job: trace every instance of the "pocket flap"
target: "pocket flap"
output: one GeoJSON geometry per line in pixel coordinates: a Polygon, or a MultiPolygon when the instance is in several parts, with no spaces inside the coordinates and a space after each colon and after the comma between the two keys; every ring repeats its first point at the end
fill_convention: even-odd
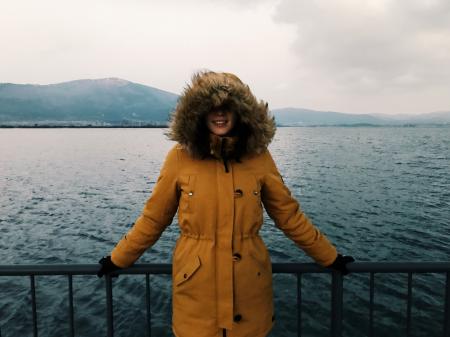
{"type": "Polygon", "coordinates": [[[201,265],[200,259],[197,255],[192,261],[183,266],[176,276],[174,281],[177,286],[181,284],[191,278],[191,277],[201,265]]]}

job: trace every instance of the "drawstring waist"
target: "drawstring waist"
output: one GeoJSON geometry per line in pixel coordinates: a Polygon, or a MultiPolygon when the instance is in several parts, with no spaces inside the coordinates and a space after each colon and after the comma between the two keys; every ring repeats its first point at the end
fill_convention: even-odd
{"type": "MultiPolygon", "coordinates": [[[[180,235],[189,238],[198,240],[202,240],[215,241],[215,238],[200,234],[191,233],[185,232],[181,232],[180,235]]],[[[256,237],[260,236],[259,235],[259,233],[233,233],[233,238],[237,239],[239,238],[244,239],[248,239],[256,237]]]]}

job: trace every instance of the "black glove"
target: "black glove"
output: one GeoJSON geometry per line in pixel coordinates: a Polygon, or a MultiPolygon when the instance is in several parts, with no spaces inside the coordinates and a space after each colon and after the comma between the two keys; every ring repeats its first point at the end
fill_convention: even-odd
{"type": "Polygon", "coordinates": [[[338,254],[335,260],[331,265],[330,265],[326,267],[340,272],[344,275],[346,275],[350,272],[347,269],[347,263],[350,263],[355,261],[355,259],[351,256],[344,256],[340,254],[338,254]]]}
{"type": "MultiPolygon", "coordinates": [[[[97,275],[100,279],[103,275],[108,274],[109,274],[117,270],[121,269],[121,268],[115,265],[111,260],[111,256],[107,256],[100,259],[99,262],[101,264],[101,268],[98,270],[97,275]]],[[[117,277],[119,275],[115,274],[110,275],[113,277],[117,277]]]]}

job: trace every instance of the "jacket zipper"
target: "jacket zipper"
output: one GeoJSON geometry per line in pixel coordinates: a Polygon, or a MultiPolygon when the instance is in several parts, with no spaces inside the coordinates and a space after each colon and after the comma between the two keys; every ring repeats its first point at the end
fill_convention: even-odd
{"type": "Polygon", "coordinates": [[[226,173],[230,172],[229,171],[227,163],[227,159],[225,151],[225,145],[226,139],[223,139],[221,143],[221,157],[222,157],[225,170],[226,173]]]}

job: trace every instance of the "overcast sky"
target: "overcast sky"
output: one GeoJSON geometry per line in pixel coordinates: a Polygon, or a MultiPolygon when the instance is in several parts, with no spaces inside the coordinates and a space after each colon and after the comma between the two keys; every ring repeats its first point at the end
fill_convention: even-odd
{"type": "Polygon", "coordinates": [[[450,1],[446,0],[219,0],[72,0],[0,0],[0,82],[47,84],[86,78],[118,77],[179,94],[189,81],[193,72],[202,69],[233,72],[248,84],[257,97],[268,102],[270,108],[297,107],[353,113],[409,113],[413,114],[450,109],[450,1]]]}

